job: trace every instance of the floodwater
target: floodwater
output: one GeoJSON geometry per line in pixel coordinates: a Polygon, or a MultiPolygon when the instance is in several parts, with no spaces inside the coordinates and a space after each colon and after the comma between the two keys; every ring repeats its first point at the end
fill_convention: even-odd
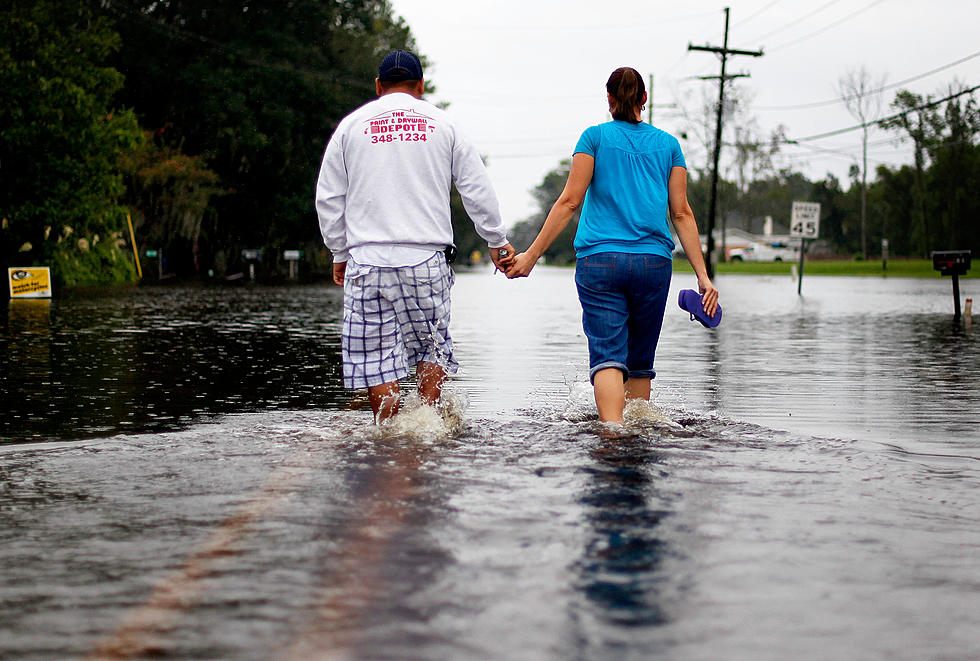
{"type": "MultiPolygon", "coordinates": [[[[692,322],[672,302],[694,277],[677,274],[656,363],[654,406],[633,410],[627,436],[608,439],[597,425],[571,270],[538,267],[528,280],[512,282],[483,273],[460,273],[454,292],[453,330],[462,371],[453,381],[443,418],[425,409],[407,410],[395,428],[379,434],[363,396],[345,394],[340,384],[339,341],[340,290],[331,286],[155,289],[9,304],[0,324],[0,659],[376,659],[965,660],[980,656],[980,326],[953,322],[950,280],[805,278],[802,299],[790,277],[721,276],[724,323],[711,332],[692,322]]],[[[977,296],[975,280],[965,280],[963,296],[977,296]]]]}

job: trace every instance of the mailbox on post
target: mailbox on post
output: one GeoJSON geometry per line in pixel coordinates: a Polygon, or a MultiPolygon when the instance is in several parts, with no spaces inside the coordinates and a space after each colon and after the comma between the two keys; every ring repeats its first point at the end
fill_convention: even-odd
{"type": "Polygon", "coordinates": [[[958,280],[960,275],[965,275],[971,267],[971,250],[958,250],[954,251],[934,251],[932,255],[934,269],[938,271],[943,275],[952,275],[953,283],[954,309],[954,321],[958,321],[961,317],[959,284],[958,280]]]}
{"type": "Polygon", "coordinates": [[[254,282],[255,279],[255,264],[263,259],[263,249],[243,249],[241,252],[242,257],[248,265],[249,273],[249,279],[254,282]]]}
{"type": "Polygon", "coordinates": [[[957,251],[937,251],[932,253],[934,269],[938,271],[943,275],[965,275],[971,266],[971,251],[967,250],[961,250],[957,251]]]}
{"type": "Polygon", "coordinates": [[[283,257],[289,264],[289,277],[291,281],[297,279],[297,271],[298,261],[303,257],[303,251],[299,250],[285,250],[283,253],[283,257]]]}

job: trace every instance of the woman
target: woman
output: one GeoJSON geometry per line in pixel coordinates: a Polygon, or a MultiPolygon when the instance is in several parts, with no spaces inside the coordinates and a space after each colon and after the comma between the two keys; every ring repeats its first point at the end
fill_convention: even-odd
{"type": "Polygon", "coordinates": [[[541,231],[527,251],[503,261],[508,278],[526,277],[539,259],[581,206],[582,211],[574,243],[577,259],[575,278],[583,313],[583,326],[589,342],[590,370],[600,421],[621,423],[626,399],[649,399],[655,351],[660,334],[671,277],[673,241],[667,223],[668,212],[684,250],[696,274],[705,312],[713,316],[718,304],[718,292],[708,276],[701,251],[697,225],[687,198],[686,165],[677,139],[641,121],[641,112],[648,99],[641,75],[630,67],[616,69],[605,84],[612,121],[586,129],[576,146],[566,187],[550,211],[541,231]]]}

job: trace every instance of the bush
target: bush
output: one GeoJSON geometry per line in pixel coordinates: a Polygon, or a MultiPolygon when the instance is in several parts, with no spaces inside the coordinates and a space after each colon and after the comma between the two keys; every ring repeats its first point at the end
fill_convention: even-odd
{"type": "Polygon", "coordinates": [[[137,277],[135,266],[125,251],[128,249],[125,242],[117,235],[108,239],[82,238],[75,241],[67,240],[60,243],[50,251],[52,276],[57,286],[68,287],[98,285],[115,285],[136,283],[137,277]]]}

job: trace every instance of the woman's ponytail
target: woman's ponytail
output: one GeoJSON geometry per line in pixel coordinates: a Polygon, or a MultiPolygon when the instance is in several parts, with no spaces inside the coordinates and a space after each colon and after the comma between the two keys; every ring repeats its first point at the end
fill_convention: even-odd
{"type": "Polygon", "coordinates": [[[638,123],[637,115],[643,104],[643,97],[645,93],[645,87],[641,76],[635,69],[628,67],[622,67],[615,70],[608,79],[606,85],[607,92],[612,98],[610,109],[613,119],[634,123],[638,123]]]}

